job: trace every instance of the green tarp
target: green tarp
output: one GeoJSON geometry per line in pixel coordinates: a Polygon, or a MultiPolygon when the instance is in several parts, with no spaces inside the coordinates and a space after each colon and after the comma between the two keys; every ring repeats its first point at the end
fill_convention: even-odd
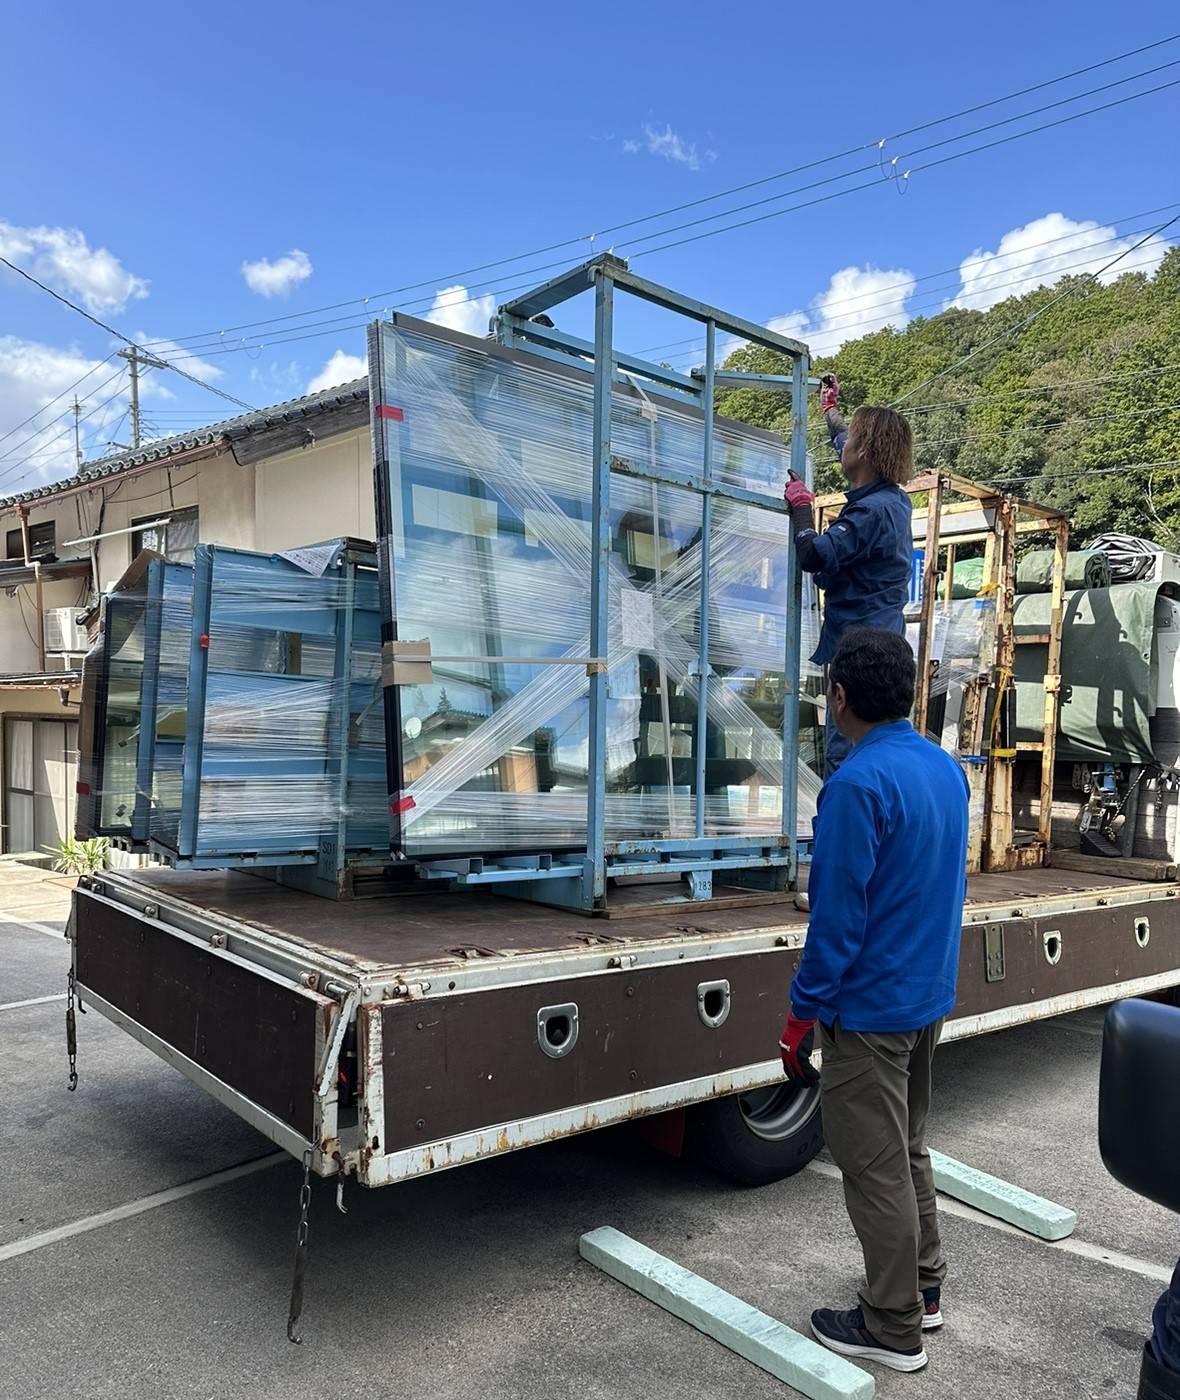
{"type": "MultiPolygon", "coordinates": [[[[1107,587],[1112,582],[1108,557],[1102,551],[1080,550],[1067,552],[1065,586],[1067,590],[1075,590],[1107,587]]],[[[1052,550],[1034,550],[1017,560],[1017,594],[1048,592],[1051,586],[1051,574],[1054,554],[1052,550]]],[[[956,560],[952,589],[952,598],[961,599],[976,596],[983,584],[983,558],[956,560]]]]}
{"type": "MultiPolygon", "coordinates": [[[[1111,572],[1108,558],[1101,550],[1070,550],[1066,557],[1065,586],[1067,590],[1093,589],[1107,587],[1111,584],[1111,572]]],[[[1051,587],[1054,550],[1033,550],[1021,557],[1017,563],[1017,593],[1047,592],[1051,587]]]]}
{"type": "MultiPolygon", "coordinates": [[[[1148,724],[1155,710],[1156,678],[1153,662],[1154,605],[1161,585],[1153,583],[1132,583],[1066,593],[1062,641],[1062,687],[1057,758],[1068,761],[1149,762],[1153,756],[1148,724]]],[[[1016,647],[1017,728],[1019,741],[1034,742],[1041,740],[1047,647],[1040,643],[1016,647]]],[[[1016,635],[1048,631],[1051,597],[1046,593],[1030,593],[1016,598],[1016,635]]]]}

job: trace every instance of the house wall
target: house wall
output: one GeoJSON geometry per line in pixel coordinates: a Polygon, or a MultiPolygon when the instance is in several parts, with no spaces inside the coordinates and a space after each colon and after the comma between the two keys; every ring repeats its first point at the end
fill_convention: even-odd
{"type": "Polygon", "coordinates": [[[357,430],[260,462],[254,470],[255,510],[255,549],[269,551],[346,535],[371,540],[375,538],[374,490],[370,435],[365,431],[357,430]]]}
{"type": "MultiPolygon", "coordinates": [[[[106,481],[85,493],[30,504],[30,524],[54,518],[59,556],[87,555],[89,546],[62,547],[66,540],[127,529],[132,521],[165,516],[170,508],[197,507],[199,541],[270,552],[341,536],[375,537],[370,439],[367,430],[357,429],[270,457],[254,465],[240,466],[229,449],[167,469],[153,468],[106,481]]],[[[35,589],[30,585],[0,593],[0,675],[37,671],[35,589]]],[[[55,689],[0,690],[0,726],[7,715],[65,715],[55,689]]],[[[98,583],[103,592],[112,588],[131,563],[131,534],[125,533],[94,542],[98,583]]],[[[88,582],[79,577],[43,585],[43,607],[85,606],[92,594],[88,582]]],[[[0,514],[0,531],[15,527],[18,519],[12,510],[0,514]]],[[[4,755],[0,744],[0,793],[4,784],[4,755]]],[[[7,849],[0,831],[0,851],[7,849]]]]}

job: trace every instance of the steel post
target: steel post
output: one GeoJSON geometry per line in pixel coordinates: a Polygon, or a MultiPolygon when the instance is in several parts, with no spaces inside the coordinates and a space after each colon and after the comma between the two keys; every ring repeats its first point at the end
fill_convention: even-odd
{"type": "MultiPolygon", "coordinates": [[[[613,283],[606,268],[595,268],[595,370],[593,394],[592,562],[590,610],[590,656],[598,658],[608,657],[609,612],[611,419],[613,391],[613,283]]],[[[593,902],[598,903],[605,898],[605,816],[606,718],[608,698],[608,677],[605,668],[596,665],[589,676],[589,725],[587,837],[587,865],[593,902]]]]}
{"type": "MultiPolygon", "coordinates": [[[[797,881],[797,829],[800,690],[801,675],[801,570],[792,543],[787,561],[785,686],[783,722],[783,745],[782,830],[789,843],[791,885],[797,881]]],[[[793,361],[791,420],[791,467],[802,479],[807,478],[807,417],[808,355],[802,354],[793,361]]]]}
{"type": "MultiPolygon", "coordinates": [[[[701,501],[701,574],[699,594],[698,698],[696,726],[695,801],[695,835],[703,838],[705,829],[706,761],[710,669],[709,654],[710,568],[711,552],[712,495],[706,492],[701,501]]],[[[715,357],[715,324],[711,319],[706,322],[706,356],[702,409],[704,417],[702,477],[705,484],[711,484],[714,425],[715,357]]]]}

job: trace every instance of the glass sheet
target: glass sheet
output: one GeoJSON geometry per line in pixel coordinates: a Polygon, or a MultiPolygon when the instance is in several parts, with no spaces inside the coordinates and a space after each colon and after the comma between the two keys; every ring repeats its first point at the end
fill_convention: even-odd
{"type": "MultiPolygon", "coordinates": [[[[387,463],[382,524],[392,575],[388,604],[401,640],[429,639],[434,662],[432,683],[390,688],[400,739],[390,783],[401,799],[401,846],[409,856],[573,847],[586,845],[591,537],[592,384],[589,378],[481,346],[394,326],[382,327],[382,402],[395,412],[383,419],[387,463]]],[[[615,472],[611,478],[606,803],[606,841],[693,834],[703,505],[700,493],[615,472]]],[[[717,835],[774,834],[782,821],[782,699],[786,644],[787,520],[753,505],[717,501],[712,532],[710,638],[719,670],[709,692],[706,756],[706,832],[717,835]]],[[[639,464],[695,472],[703,455],[703,419],[693,410],[618,387],[612,404],[612,455],[639,464]]],[[[779,495],[787,474],[788,449],[765,435],[717,424],[718,474],[745,487],[779,495]]],[[[801,816],[806,825],[814,809],[815,778],[804,771],[801,816]]]]}
{"type": "Polygon", "coordinates": [[[99,739],[101,750],[101,784],[98,828],[103,834],[131,836],[136,803],[138,744],[140,728],[146,618],[145,598],[141,595],[109,600],[106,615],[107,646],[106,697],[103,731],[99,739]]]}

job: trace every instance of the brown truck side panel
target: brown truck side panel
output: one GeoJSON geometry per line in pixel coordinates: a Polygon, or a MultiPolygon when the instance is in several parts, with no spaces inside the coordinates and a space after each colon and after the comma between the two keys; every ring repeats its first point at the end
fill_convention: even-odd
{"type": "Polygon", "coordinates": [[[76,974],[79,982],[203,1068],[310,1139],[313,1130],[317,1006],[314,1000],[243,968],[79,891],[76,900],[76,974]]]}
{"type": "Polygon", "coordinates": [[[387,1005],[383,1012],[384,1086],[387,1151],[395,1151],[462,1132],[718,1073],[775,1057],[793,959],[774,952],[679,966],[628,970],[592,977],[488,990],[466,995],[387,1005]],[[568,1055],[557,1060],[544,1055],[538,1044],[537,1015],[539,1008],[572,1002],[579,1007],[579,1039],[568,1055]],[[698,983],[728,978],[732,997],[729,1018],[715,1030],[704,1025],[697,1011],[698,983]]]}
{"type": "Polygon", "coordinates": [[[1110,907],[1101,907],[1036,918],[1005,920],[999,927],[1003,929],[1004,973],[1002,980],[988,981],[985,975],[986,933],[983,926],[964,929],[956,1007],[951,1016],[964,1017],[1173,971],[1180,983],[1180,900],[1168,899],[1110,907]],[[1060,957],[1054,964],[1046,957],[1046,935],[1059,935],[1060,957]],[[1136,920],[1149,920],[1149,940],[1144,948],[1135,941],[1136,920]]]}

